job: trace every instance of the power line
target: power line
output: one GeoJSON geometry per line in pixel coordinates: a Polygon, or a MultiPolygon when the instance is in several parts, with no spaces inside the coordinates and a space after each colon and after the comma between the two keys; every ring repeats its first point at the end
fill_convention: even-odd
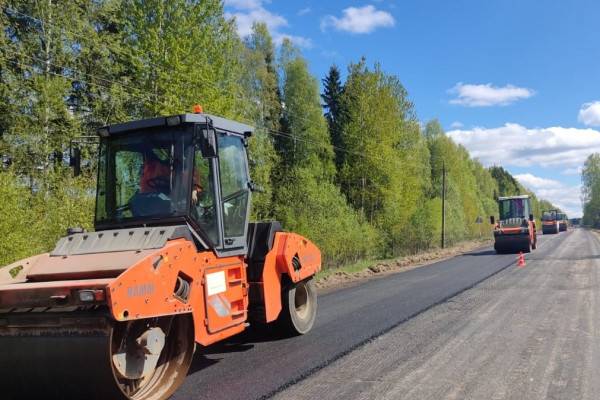
{"type": "MultiPolygon", "coordinates": [[[[147,92],[144,92],[137,88],[129,86],[117,81],[112,80],[101,75],[97,75],[83,72],[73,67],[57,64],[50,61],[26,54],[17,53],[11,49],[8,50],[15,56],[24,56],[32,60],[41,62],[59,69],[71,71],[76,74],[88,76],[90,78],[105,82],[105,84],[113,84],[119,86],[124,89],[136,91],[142,96],[149,96],[144,98],[148,100],[154,99],[158,97],[158,95],[151,94],[147,92]]],[[[95,83],[73,78],[77,81],[92,85],[95,83]]],[[[68,75],[58,74],[60,76],[68,79],[72,79],[68,75]]],[[[110,89],[110,86],[102,85],[97,85],[107,89],[110,89]]],[[[35,66],[27,64],[22,64],[34,69],[35,69],[35,66]]],[[[50,71],[44,71],[54,74],[52,75],[58,75],[50,71]]],[[[5,57],[9,62],[13,60],[11,60],[5,57]]]]}
{"type": "MultiPolygon", "coordinates": [[[[57,24],[50,23],[43,19],[22,12],[12,8],[8,6],[0,6],[2,8],[10,13],[16,14],[23,17],[39,23],[42,25],[46,25],[55,28],[60,31],[70,33],[72,36],[80,38],[80,39],[89,40],[89,37],[83,34],[72,31],[56,25],[57,24]]],[[[149,60],[145,60],[149,65],[158,69],[158,65],[149,60]]],[[[127,55],[117,48],[117,52],[121,51],[120,55],[127,55]]],[[[115,49],[111,49],[111,51],[115,51],[115,49]]]]}
{"type": "MultiPolygon", "coordinates": [[[[69,33],[74,36],[86,40],[90,39],[86,35],[74,32],[64,28],[65,27],[59,27],[55,24],[50,23],[45,20],[19,11],[14,9],[7,6],[0,6],[2,8],[5,10],[37,22],[43,25],[47,25],[55,28],[60,31],[69,33]]],[[[162,67],[148,59],[145,59],[137,58],[142,61],[148,65],[156,69],[162,69],[162,67]]],[[[209,86],[218,91],[224,90],[218,86],[214,82],[208,81],[203,81],[202,84],[209,86]]],[[[116,49],[110,49],[110,51],[118,53],[123,56],[128,57],[129,55],[128,53],[124,53],[121,49],[117,47],[116,49]]],[[[189,53],[190,55],[194,53],[189,53]]],[[[241,97],[237,99],[242,99],[241,97]]]]}

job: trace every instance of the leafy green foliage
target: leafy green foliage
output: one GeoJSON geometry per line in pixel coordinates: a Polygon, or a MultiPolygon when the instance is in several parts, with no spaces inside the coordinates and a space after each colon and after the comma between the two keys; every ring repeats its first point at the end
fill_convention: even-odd
{"type": "Polygon", "coordinates": [[[288,41],[283,46],[283,98],[285,106],[284,115],[285,122],[290,134],[280,138],[278,145],[282,161],[277,179],[275,197],[276,216],[282,221],[287,228],[306,235],[322,248],[326,261],[331,264],[352,261],[375,254],[377,246],[377,235],[374,229],[346,203],[345,199],[333,182],[335,173],[332,148],[325,119],[322,113],[317,83],[316,79],[309,74],[307,64],[288,41]]]}
{"type": "Polygon", "coordinates": [[[594,153],[589,156],[585,162],[582,171],[582,199],[584,206],[584,212],[582,222],[584,225],[591,226],[596,228],[600,227],[600,154],[594,153]]]}
{"type": "Polygon", "coordinates": [[[316,243],[321,249],[325,263],[329,265],[337,265],[378,255],[382,249],[380,245],[380,236],[374,227],[370,226],[362,217],[348,206],[344,197],[333,183],[318,179],[310,169],[302,167],[298,167],[288,171],[278,187],[276,208],[275,213],[287,229],[306,236],[316,243]]]}
{"type": "Polygon", "coordinates": [[[254,183],[261,189],[254,193],[252,204],[252,217],[258,220],[265,220],[273,218],[273,189],[272,180],[279,162],[279,156],[274,147],[273,138],[269,131],[277,131],[281,129],[280,122],[282,117],[281,96],[278,84],[279,79],[275,62],[275,51],[271,37],[265,24],[259,24],[253,25],[253,32],[246,41],[246,46],[242,54],[243,73],[241,83],[247,98],[246,105],[243,109],[242,117],[253,121],[258,128],[249,144],[251,175],[254,183]]]}
{"type": "Polygon", "coordinates": [[[385,249],[387,253],[398,254],[413,247],[411,220],[418,210],[426,189],[429,185],[429,179],[423,179],[428,167],[428,150],[413,115],[414,111],[405,90],[396,77],[387,75],[377,65],[371,71],[363,60],[349,67],[349,74],[342,97],[343,106],[346,115],[341,126],[343,142],[347,151],[339,175],[340,184],[349,201],[372,225],[381,230],[386,242],[385,249]]]}
{"type": "Polygon", "coordinates": [[[64,235],[67,228],[74,226],[81,226],[89,229],[92,221],[93,197],[87,189],[87,184],[81,179],[69,179],[65,181],[59,176],[53,176],[49,178],[50,183],[64,185],[65,190],[48,192],[50,194],[33,193],[27,188],[11,170],[0,172],[0,196],[3,200],[0,204],[0,232],[2,236],[0,240],[0,266],[30,255],[47,251],[54,247],[57,238],[64,235]]]}

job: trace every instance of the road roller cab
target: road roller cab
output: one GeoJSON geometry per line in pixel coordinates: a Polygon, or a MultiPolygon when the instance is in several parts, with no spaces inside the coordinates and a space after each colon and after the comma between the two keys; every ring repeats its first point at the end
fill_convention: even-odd
{"type": "Polygon", "coordinates": [[[499,218],[497,222],[494,216],[490,216],[490,221],[494,228],[494,248],[498,253],[511,252],[529,252],[537,247],[537,238],[535,221],[531,209],[531,202],[528,195],[499,197],[498,201],[499,209],[499,218]]]}
{"type": "Polygon", "coordinates": [[[305,334],[312,328],[316,313],[316,292],[312,277],[321,269],[321,256],[317,247],[306,238],[283,230],[278,222],[249,222],[251,194],[254,186],[249,177],[246,148],[253,127],[211,115],[199,113],[149,119],[104,127],[97,132],[100,139],[94,232],[72,231],[60,240],[51,252],[18,261],[0,270],[0,375],[8,381],[1,386],[10,398],[62,398],[161,400],[168,398],[184,379],[192,359],[195,343],[206,346],[241,332],[251,323],[267,324],[292,334],[305,334]]]}

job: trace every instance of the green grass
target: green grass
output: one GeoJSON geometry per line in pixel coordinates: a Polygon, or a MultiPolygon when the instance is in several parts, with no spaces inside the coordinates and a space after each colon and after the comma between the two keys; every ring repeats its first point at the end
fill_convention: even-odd
{"type": "Polygon", "coordinates": [[[361,272],[367,269],[371,266],[381,263],[391,262],[396,260],[399,258],[392,258],[390,259],[372,259],[362,260],[352,264],[330,268],[325,268],[317,274],[317,280],[325,279],[330,276],[338,272],[344,272],[350,274],[354,273],[361,272]]]}
{"type": "MultiPolygon", "coordinates": [[[[339,266],[327,268],[323,268],[316,276],[317,281],[322,280],[338,272],[342,272],[350,274],[361,272],[366,270],[371,266],[383,263],[391,263],[411,255],[408,254],[403,256],[399,256],[394,258],[382,259],[369,259],[361,260],[355,263],[339,266]]],[[[447,249],[451,249],[452,247],[459,246],[467,242],[479,241],[483,244],[491,240],[488,238],[475,238],[467,241],[454,243],[448,246],[447,249]]],[[[413,255],[417,255],[426,253],[440,249],[432,248],[413,255]]]]}

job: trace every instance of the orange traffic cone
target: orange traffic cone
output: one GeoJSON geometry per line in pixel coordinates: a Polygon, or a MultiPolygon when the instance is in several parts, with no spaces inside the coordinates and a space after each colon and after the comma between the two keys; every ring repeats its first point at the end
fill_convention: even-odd
{"type": "Polygon", "coordinates": [[[519,254],[517,266],[520,267],[525,267],[526,265],[525,259],[523,253],[524,252],[520,252],[519,254]]]}

